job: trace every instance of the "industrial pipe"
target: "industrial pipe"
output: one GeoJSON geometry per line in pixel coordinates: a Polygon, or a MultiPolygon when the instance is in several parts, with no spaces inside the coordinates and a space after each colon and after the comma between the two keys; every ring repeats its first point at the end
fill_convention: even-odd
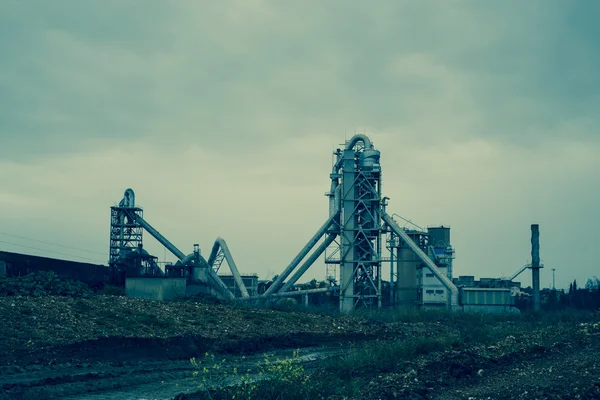
{"type": "Polygon", "coordinates": [[[508,279],[510,281],[512,281],[524,271],[528,268],[531,268],[531,264],[526,264],[508,279]]]}
{"type": "Polygon", "coordinates": [[[263,295],[268,295],[276,292],[283,282],[311,250],[325,233],[330,226],[335,222],[339,214],[339,210],[325,222],[296,256],[275,281],[267,290],[263,295]]]}
{"type": "Polygon", "coordinates": [[[381,215],[383,219],[394,233],[399,236],[402,241],[417,255],[425,265],[447,289],[450,293],[450,311],[458,307],[458,290],[455,285],[451,282],[449,278],[441,273],[435,264],[404,231],[384,210],[381,215]]]}
{"type": "Polygon", "coordinates": [[[238,269],[234,261],[230,251],[224,239],[220,238],[217,238],[214,243],[211,253],[209,257],[208,264],[211,269],[220,248],[223,252],[226,260],[228,264],[235,281],[240,290],[242,297],[250,297],[238,269]]]}
{"type": "Polygon", "coordinates": [[[357,142],[361,142],[362,141],[366,149],[367,148],[373,148],[373,145],[371,141],[368,136],[361,134],[357,134],[352,137],[346,146],[346,149],[349,150],[353,148],[356,144],[357,142]]]}
{"type": "Polygon", "coordinates": [[[373,144],[367,135],[363,135],[359,134],[360,135],[354,135],[350,140],[346,146],[346,150],[350,150],[351,149],[359,142],[363,142],[365,146],[365,148],[369,149],[373,148],[373,144]]]}
{"type": "Polygon", "coordinates": [[[135,206],[135,195],[134,191],[130,188],[128,188],[124,193],[124,198],[120,201],[119,206],[121,207],[130,208],[134,208],[135,206]]]}
{"type": "Polygon", "coordinates": [[[235,296],[229,289],[226,285],[212,268],[208,267],[207,269],[207,273],[208,277],[212,280],[215,285],[221,292],[224,296],[230,299],[235,299],[235,296]]]}
{"type": "Polygon", "coordinates": [[[308,269],[336,238],[337,234],[333,233],[328,235],[325,240],[312,254],[304,263],[294,274],[281,288],[279,292],[285,292],[289,290],[302,276],[308,269]]]}
{"type": "MultiPolygon", "coordinates": [[[[189,264],[192,260],[196,259],[196,255],[195,253],[191,253],[187,255],[187,256],[180,260],[182,265],[189,265],[189,264]]],[[[205,264],[208,265],[208,264],[209,263],[205,264]]],[[[204,261],[206,262],[205,259],[204,261]]]]}
{"type": "Polygon", "coordinates": [[[147,222],[140,216],[135,214],[131,216],[141,225],[141,226],[174,255],[180,260],[185,259],[185,254],[181,251],[147,222]]]}
{"type": "Polygon", "coordinates": [[[341,151],[338,150],[335,154],[336,156],[336,161],[332,169],[332,173],[330,175],[331,181],[331,185],[329,195],[329,215],[330,217],[334,215],[337,209],[339,209],[339,197],[336,198],[336,194],[338,194],[339,190],[339,179],[341,175],[339,175],[339,170],[341,166],[341,151]]]}
{"type": "MultiPolygon", "coordinates": [[[[331,178],[331,185],[329,195],[330,199],[329,201],[330,217],[335,213],[335,209],[338,208],[339,210],[339,198],[337,199],[335,198],[336,190],[339,184],[339,177],[337,176],[342,165],[342,159],[341,154],[339,151],[336,153],[336,161],[332,169],[331,178]]],[[[363,142],[365,148],[372,149],[373,145],[369,137],[365,135],[361,134],[357,134],[351,138],[346,147],[347,151],[351,149],[359,142],[363,142]]]]}
{"type": "MultiPolygon", "coordinates": [[[[141,216],[134,213],[127,213],[133,219],[152,236],[180,260],[183,265],[187,265],[192,260],[196,258],[196,254],[192,253],[187,256],[146,221],[141,216]]],[[[201,259],[206,265],[203,267],[207,268],[208,276],[213,282],[218,290],[226,297],[232,299],[236,297],[234,295],[216,273],[209,267],[205,260],[201,259]]],[[[124,197],[118,205],[122,207],[131,208],[135,207],[135,195],[132,189],[128,188],[125,192],[124,197]]]]}
{"type": "MultiPolygon", "coordinates": [[[[158,241],[164,246],[181,261],[184,266],[192,259],[195,258],[195,254],[192,253],[186,257],[183,253],[140,216],[136,215],[135,217],[136,221],[158,241]]],[[[208,275],[214,282],[217,288],[219,288],[223,295],[229,298],[235,298],[234,294],[229,289],[225,284],[211,268],[207,266],[208,275]]]]}
{"type": "Polygon", "coordinates": [[[252,300],[261,300],[269,298],[286,297],[291,297],[299,295],[311,294],[318,293],[333,292],[338,289],[335,287],[328,287],[326,288],[321,288],[304,290],[287,292],[271,294],[267,295],[263,294],[264,295],[255,296],[244,298],[236,299],[241,301],[252,300]]]}
{"type": "MultiPolygon", "coordinates": [[[[215,273],[203,257],[199,255],[199,265],[192,266],[192,268],[206,268],[208,277],[212,280],[216,287],[221,293],[225,297],[231,299],[235,298],[235,296],[229,289],[219,276],[215,273]]],[[[181,264],[185,266],[189,266],[191,261],[197,258],[197,254],[195,253],[191,253],[182,259],[180,259],[181,264]]]]}

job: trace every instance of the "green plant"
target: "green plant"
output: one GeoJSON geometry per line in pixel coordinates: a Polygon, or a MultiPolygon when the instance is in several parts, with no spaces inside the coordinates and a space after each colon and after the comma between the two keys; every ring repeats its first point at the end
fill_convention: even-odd
{"type": "Polygon", "coordinates": [[[290,357],[273,359],[265,354],[263,361],[255,369],[244,367],[244,356],[232,367],[227,367],[224,360],[216,361],[214,354],[205,354],[203,360],[189,359],[196,370],[193,375],[200,380],[198,387],[206,398],[217,400],[224,399],[298,399],[307,397],[311,388],[307,385],[310,375],[306,373],[302,364],[297,350],[290,357]]]}
{"type": "Polygon", "coordinates": [[[375,373],[394,371],[403,361],[411,359],[418,356],[440,351],[457,344],[461,341],[455,336],[449,336],[445,337],[435,338],[428,337],[418,338],[402,341],[397,340],[379,341],[368,343],[359,347],[353,347],[345,354],[339,357],[323,361],[324,370],[336,376],[341,379],[350,379],[353,377],[367,375],[375,373]]]}

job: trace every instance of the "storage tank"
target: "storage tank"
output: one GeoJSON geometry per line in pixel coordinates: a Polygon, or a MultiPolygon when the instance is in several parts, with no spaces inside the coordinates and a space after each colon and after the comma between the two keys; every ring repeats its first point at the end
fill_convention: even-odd
{"type": "Polygon", "coordinates": [[[417,267],[420,261],[414,252],[409,248],[405,246],[398,248],[397,269],[397,278],[395,284],[395,300],[397,305],[415,305],[417,300],[417,277],[416,275],[417,267]]]}
{"type": "Polygon", "coordinates": [[[451,245],[450,238],[450,227],[440,226],[438,227],[428,227],[429,245],[433,247],[436,255],[442,264],[446,266],[447,277],[452,280],[453,276],[453,268],[454,250],[451,245]]]}
{"type": "Polygon", "coordinates": [[[438,226],[440,227],[428,227],[429,240],[429,244],[435,248],[445,248],[451,246],[450,237],[450,227],[438,226]]]}
{"type": "Polygon", "coordinates": [[[378,150],[372,149],[365,149],[361,152],[359,157],[360,165],[361,169],[366,170],[373,170],[373,169],[377,170],[380,168],[379,163],[380,157],[380,153],[378,150]]]}

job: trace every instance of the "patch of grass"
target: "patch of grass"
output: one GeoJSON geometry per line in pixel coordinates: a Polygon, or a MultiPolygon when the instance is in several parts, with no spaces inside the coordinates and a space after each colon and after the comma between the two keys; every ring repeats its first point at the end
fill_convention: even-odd
{"type": "MultiPolygon", "coordinates": [[[[198,388],[202,390],[190,397],[197,399],[265,399],[269,400],[282,399],[296,400],[329,398],[333,396],[350,397],[360,394],[360,381],[355,378],[397,370],[404,361],[445,349],[457,344],[457,337],[421,338],[405,341],[381,341],[370,343],[365,346],[351,348],[346,355],[322,361],[315,372],[305,371],[297,351],[292,357],[274,360],[266,356],[263,362],[254,369],[243,369],[239,365],[230,370],[225,370],[223,362],[215,361],[214,355],[207,355],[202,361],[190,360],[197,370],[194,374],[199,380],[198,388]]],[[[181,395],[180,399],[191,398],[181,395]]]]}
{"type": "Polygon", "coordinates": [[[194,357],[190,360],[195,369],[194,376],[198,379],[200,392],[196,393],[195,398],[216,400],[235,399],[260,399],[271,400],[288,399],[292,400],[314,398],[317,393],[312,385],[308,384],[310,377],[306,372],[299,356],[299,351],[295,351],[292,356],[281,359],[273,359],[266,354],[263,361],[255,368],[244,368],[240,365],[235,366],[231,369],[224,369],[225,360],[217,361],[213,354],[205,354],[204,359],[197,361],[194,357]]]}
{"type": "Polygon", "coordinates": [[[450,336],[446,337],[434,338],[429,337],[417,338],[404,341],[397,340],[393,341],[379,341],[368,343],[360,347],[354,347],[346,354],[337,358],[329,359],[323,362],[323,369],[341,379],[383,372],[388,372],[396,370],[403,361],[409,360],[422,355],[444,350],[453,346],[460,344],[460,338],[456,336],[450,336]]]}

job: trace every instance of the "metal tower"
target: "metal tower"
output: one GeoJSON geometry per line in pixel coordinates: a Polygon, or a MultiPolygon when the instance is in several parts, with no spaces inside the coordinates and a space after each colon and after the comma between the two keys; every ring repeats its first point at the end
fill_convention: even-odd
{"type": "Polygon", "coordinates": [[[367,137],[358,135],[347,144],[342,156],[341,213],[340,234],[341,238],[340,249],[340,311],[349,312],[358,307],[366,307],[381,306],[381,195],[380,185],[381,181],[380,152],[374,149],[372,144],[367,137]]]}
{"type": "Polygon", "coordinates": [[[120,202],[118,206],[111,207],[110,244],[110,251],[109,266],[115,266],[130,252],[138,248],[142,244],[143,228],[137,221],[137,217],[142,217],[143,212],[141,208],[135,206],[135,196],[133,190],[127,189],[123,198],[120,202]]]}
{"type": "MultiPolygon", "coordinates": [[[[265,292],[261,297],[265,299],[284,296],[294,296],[325,291],[339,292],[339,304],[341,312],[348,313],[359,307],[382,307],[382,235],[390,234],[388,247],[392,252],[400,246],[406,246],[406,251],[413,253],[415,258],[436,277],[449,292],[448,307],[453,310],[458,304],[458,291],[447,276],[441,273],[434,262],[413,239],[385,212],[386,198],[381,198],[381,177],[380,154],[366,135],[356,135],[345,144],[344,150],[338,149],[334,154],[336,158],[330,177],[331,181],[330,191],[326,194],[329,198],[329,217],[321,227],[265,292]],[[326,259],[328,280],[334,284],[335,265],[339,264],[339,286],[306,291],[293,291],[293,286],[316,260],[327,250],[326,259]],[[322,239],[321,244],[310,254],[312,250],[322,239]]],[[[388,261],[393,261],[393,256],[388,261]]]]}

